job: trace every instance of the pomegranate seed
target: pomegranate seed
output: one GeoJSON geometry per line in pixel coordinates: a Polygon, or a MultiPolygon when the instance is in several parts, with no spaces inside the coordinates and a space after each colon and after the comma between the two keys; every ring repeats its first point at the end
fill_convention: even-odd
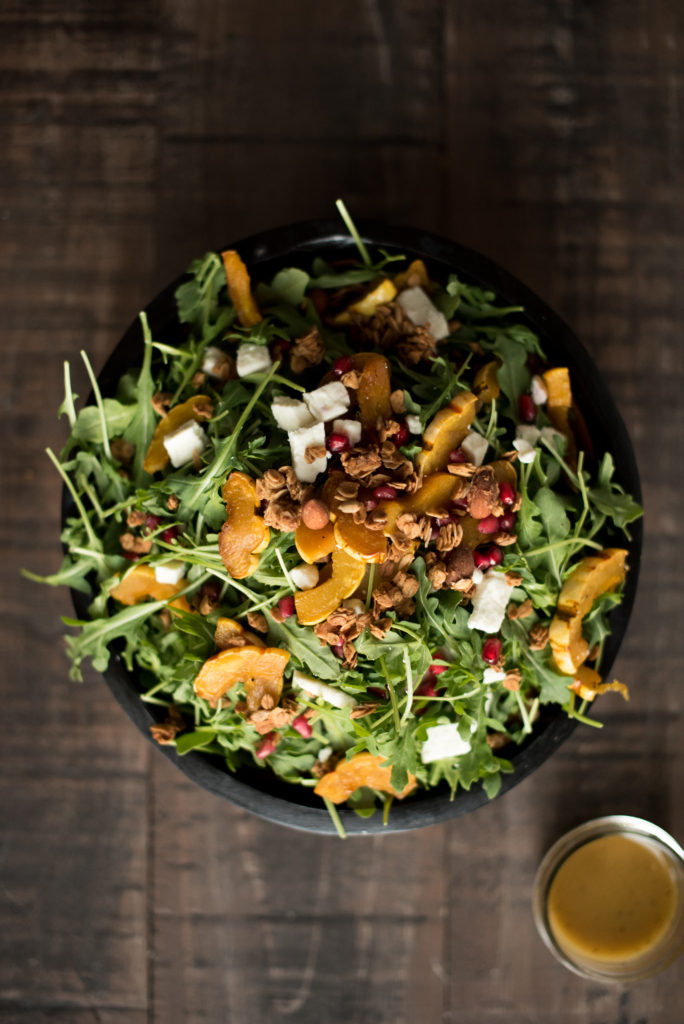
{"type": "Polygon", "coordinates": [[[489,562],[489,566],[497,566],[501,564],[503,560],[503,552],[502,548],[495,544],[493,544],[484,549],[489,562]]]}
{"type": "Polygon", "coordinates": [[[414,694],[421,697],[433,697],[437,695],[435,685],[435,681],[431,674],[428,674],[415,689],[414,694]]]}
{"type": "Polygon", "coordinates": [[[152,532],[160,525],[161,519],[155,515],[151,514],[146,516],[144,527],[144,532],[148,533],[152,532]]]}
{"type": "Polygon", "coordinates": [[[284,619],[291,617],[295,612],[295,605],[294,598],[291,594],[280,599],[278,603],[278,608],[284,619]]]}
{"type": "Polygon", "coordinates": [[[391,438],[397,447],[400,447],[406,444],[410,437],[410,433],[406,424],[401,424],[399,431],[391,438]]]}
{"type": "Polygon", "coordinates": [[[487,570],[490,566],[490,559],[486,549],[475,549],[473,552],[473,556],[475,567],[482,570],[487,570]]]}
{"type": "Polygon", "coordinates": [[[255,751],[256,758],[265,759],[275,751],[279,737],[277,733],[272,731],[264,736],[255,751]]]}
{"type": "Polygon", "coordinates": [[[453,517],[445,517],[439,518],[434,520],[434,522],[438,527],[442,527],[450,524],[455,521],[453,517]]]}
{"type": "Polygon", "coordinates": [[[335,359],[332,365],[332,369],[334,373],[338,378],[342,376],[353,369],[353,361],[351,356],[346,355],[335,359]]]}
{"type": "Polygon", "coordinates": [[[341,642],[331,648],[333,652],[338,658],[342,659],[344,656],[344,642],[341,642]]]}
{"type": "Polygon", "coordinates": [[[429,670],[435,677],[443,673],[447,670],[447,666],[434,663],[432,663],[429,670]]]}
{"type": "Polygon", "coordinates": [[[464,452],[461,447],[449,451],[448,461],[453,464],[461,463],[465,463],[467,460],[465,452],[464,452]]]}
{"type": "Polygon", "coordinates": [[[304,738],[309,738],[312,734],[312,728],[307,719],[304,715],[300,715],[292,721],[292,727],[304,738]]]}
{"type": "Polygon", "coordinates": [[[431,524],[430,541],[436,540],[439,534],[439,527],[433,523],[431,524]]]}
{"type": "Polygon", "coordinates": [[[482,656],[483,660],[489,664],[495,664],[501,656],[502,652],[502,643],[500,639],[496,638],[488,638],[483,645],[482,656]]]}
{"type": "Polygon", "coordinates": [[[503,505],[508,506],[514,504],[516,497],[516,493],[510,482],[504,481],[499,484],[499,491],[500,499],[503,505]]]}
{"type": "Polygon", "coordinates": [[[511,532],[515,526],[517,517],[515,513],[509,512],[499,518],[499,526],[502,531],[511,532]]]}
{"type": "Polygon", "coordinates": [[[141,554],[131,551],[122,551],[122,556],[126,559],[133,562],[139,560],[141,554]]]}
{"type": "Polygon", "coordinates": [[[387,690],[381,687],[371,686],[367,688],[367,692],[371,695],[376,697],[382,700],[386,700],[388,696],[387,690]]]}
{"type": "Polygon", "coordinates": [[[478,521],[478,531],[482,534],[491,534],[496,533],[500,529],[499,518],[493,515],[490,515],[478,521]]]}
{"type": "Polygon", "coordinates": [[[464,498],[452,500],[451,505],[455,510],[462,511],[467,511],[468,505],[468,501],[464,498]]]}
{"type": "Polygon", "coordinates": [[[351,443],[349,437],[345,434],[333,433],[327,438],[326,444],[327,450],[334,454],[345,452],[351,448],[351,443]]]}
{"type": "Polygon", "coordinates": [[[174,526],[166,529],[162,532],[160,536],[162,541],[169,543],[173,542],[178,536],[180,531],[180,527],[174,526]]]}
{"type": "Polygon", "coordinates": [[[524,394],[519,397],[519,411],[520,419],[524,422],[531,423],[535,421],[537,413],[537,410],[534,402],[530,395],[524,394]]]}
{"type": "Polygon", "coordinates": [[[377,508],[378,502],[376,499],[371,497],[366,499],[364,503],[366,511],[372,511],[377,508]]]}
{"type": "Polygon", "coordinates": [[[379,501],[384,500],[392,500],[396,498],[397,494],[397,490],[393,487],[389,485],[381,485],[374,489],[371,496],[379,501]]]}

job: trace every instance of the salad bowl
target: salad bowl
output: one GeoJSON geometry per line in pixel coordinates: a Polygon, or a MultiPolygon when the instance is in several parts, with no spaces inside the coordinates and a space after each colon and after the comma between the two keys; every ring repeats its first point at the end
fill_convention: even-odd
{"type": "MultiPolygon", "coordinates": [[[[616,482],[638,501],[640,497],[639,475],[628,433],[608,389],[588,353],[565,323],[512,275],[478,253],[433,234],[414,229],[361,221],[357,226],[363,242],[371,249],[422,260],[436,280],[455,273],[469,284],[492,291],[507,306],[524,308],[515,318],[538,335],[550,364],[569,367],[573,383],[573,395],[584,419],[583,433],[596,461],[607,451],[613,454],[616,482]]],[[[257,765],[240,767],[232,774],[220,757],[194,750],[180,756],[172,744],[157,747],[193,782],[264,819],[309,832],[334,834],[337,826],[312,790],[288,784],[257,765]]],[[[332,262],[353,260],[358,256],[354,240],[337,221],[309,221],[267,231],[231,244],[244,261],[254,282],[269,282],[283,268],[307,265],[316,257],[332,262]]],[[[490,802],[484,788],[478,783],[450,795],[447,785],[416,793],[404,800],[394,801],[387,821],[379,814],[364,818],[348,807],[339,808],[337,827],[350,835],[410,830],[443,822],[490,802]]],[[[570,735],[577,724],[558,704],[541,704],[532,733],[503,752],[515,769],[502,777],[500,796],[544,763],[570,735]]],[[[115,640],[103,676],[114,697],[141,732],[150,739],[150,727],[163,720],[164,709],[142,701],[137,669],[127,667],[115,640]]],[[[642,537],[641,522],[633,522],[624,545],[628,553],[629,570],[621,603],[610,612],[610,632],[605,641],[600,669],[604,675],[610,671],[627,628],[637,584],[642,537]]],[[[134,321],[116,346],[97,379],[102,396],[113,396],[123,375],[142,360],[144,344],[140,319],[134,321]]],[[[151,335],[160,344],[173,347],[183,342],[186,329],[177,318],[175,295],[184,275],[167,286],[145,309],[151,335]]],[[[78,619],[85,620],[92,595],[71,590],[78,619]]],[[[63,525],[73,513],[73,498],[66,488],[63,497],[63,525]]]]}

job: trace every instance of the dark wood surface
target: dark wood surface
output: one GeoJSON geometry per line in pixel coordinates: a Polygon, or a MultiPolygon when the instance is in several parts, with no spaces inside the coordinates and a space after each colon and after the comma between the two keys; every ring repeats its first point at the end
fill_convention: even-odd
{"type": "Polygon", "coordinates": [[[499,1024],[678,1024],[684,999],[681,965],[628,990],[586,983],[555,964],[535,934],[529,903],[534,872],[543,852],[565,829],[598,813],[625,812],[648,816],[684,840],[682,710],[684,575],[681,535],[684,434],[683,6],[668,0],[586,3],[569,0],[368,0],[238,3],[230,0],[6,0],[0,6],[0,328],[2,340],[2,690],[0,1020],[17,1024],[258,1023],[262,1021],[499,1024]],[[20,566],[47,573],[58,567],[59,482],[42,451],[65,436],[54,414],[61,397],[62,362],[86,348],[97,367],[141,306],[195,255],[254,230],[330,213],[339,194],[356,214],[438,230],[497,259],[535,289],[573,325],[604,371],[633,437],[642,473],[647,517],[642,578],[631,627],[615,672],[631,688],[632,701],[604,700],[605,730],[579,729],[556,757],[506,797],[462,819],[417,833],[340,842],[272,827],[193,787],[137,734],[94,674],[82,687],[69,683],[59,616],[70,612],[68,595],[19,579],[20,566]]]}

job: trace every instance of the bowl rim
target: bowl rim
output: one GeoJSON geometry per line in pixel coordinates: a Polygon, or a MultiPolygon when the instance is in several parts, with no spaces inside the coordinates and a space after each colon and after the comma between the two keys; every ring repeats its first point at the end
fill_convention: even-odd
{"type": "MultiPolygon", "coordinates": [[[[609,427],[611,451],[620,453],[616,461],[616,476],[638,502],[641,498],[639,474],[629,434],[605,382],[585,348],[564,321],[524,284],[485,255],[431,232],[362,219],[355,222],[364,243],[372,248],[405,253],[411,258],[423,258],[430,267],[440,266],[443,275],[453,271],[479,286],[495,291],[499,299],[525,308],[518,318],[539,334],[546,352],[555,349],[567,356],[575,379],[580,379],[586,393],[582,410],[609,427]]],[[[292,796],[310,795],[308,790],[287,784],[258,768],[240,771],[239,776],[229,773],[220,760],[194,751],[180,757],[173,747],[156,745],[148,730],[159,718],[141,700],[130,674],[114,651],[108,668],[101,673],[116,700],[144,736],[190,780],[263,819],[306,832],[335,835],[335,826],[325,808],[294,800],[292,796]]],[[[304,258],[325,254],[326,249],[337,248],[341,255],[359,257],[354,241],[336,219],[302,221],[262,231],[215,250],[237,248],[255,279],[259,279],[259,268],[269,269],[268,277],[283,265],[300,265],[304,258]]],[[[337,808],[347,835],[388,834],[439,824],[491,802],[478,782],[469,791],[459,790],[452,801],[446,788],[421,792],[412,800],[394,801],[387,826],[379,813],[366,820],[347,807],[337,808]]],[[[501,797],[544,763],[573,732],[578,722],[567,717],[558,704],[541,708],[541,726],[508,756],[514,766],[514,773],[502,775],[501,797]]],[[[642,519],[631,525],[630,564],[623,600],[611,617],[613,625],[603,664],[609,672],[627,627],[637,588],[643,534],[642,519]]],[[[112,351],[97,379],[103,394],[108,394],[122,374],[122,353],[128,348],[143,347],[139,318],[134,319],[112,351]]],[[[159,292],[145,308],[153,335],[177,325],[174,292],[188,276],[184,272],[159,292]]],[[[72,600],[79,618],[87,617],[88,596],[72,590],[72,600]]],[[[69,508],[70,497],[65,487],[62,500],[62,526],[69,508]]]]}

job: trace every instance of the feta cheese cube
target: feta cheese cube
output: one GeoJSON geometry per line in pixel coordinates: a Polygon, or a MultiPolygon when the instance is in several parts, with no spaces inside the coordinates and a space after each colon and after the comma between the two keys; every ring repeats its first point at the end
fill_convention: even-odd
{"type": "Polygon", "coordinates": [[[476,567],[473,571],[472,576],[472,580],[475,585],[481,583],[484,578],[484,574],[482,570],[476,567]]]}
{"type": "Polygon", "coordinates": [[[499,631],[504,618],[512,587],[504,574],[490,568],[484,575],[483,581],[475,587],[472,596],[472,604],[473,610],[467,622],[468,628],[481,630],[486,633],[494,633],[499,631]]]}
{"type": "Polygon", "coordinates": [[[461,443],[461,447],[471,463],[477,466],[481,466],[484,460],[485,455],[489,446],[488,440],[475,431],[469,430],[461,443]]]}
{"type": "Polygon", "coordinates": [[[321,422],[326,422],[342,416],[348,410],[350,403],[349,394],[344,384],[340,381],[334,381],[303,395],[303,399],[314,419],[321,422]]]}
{"type": "Polygon", "coordinates": [[[506,673],[493,668],[485,668],[483,675],[483,682],[486,686],[502,680],[505,678],[506,673]]]}
{"type": "Polygon", "coordinates": [[[300,590],[305,590],[313,588],[317,585],[319,577],[319,568],[314,564],[303,563],[289,570],[289,575],[296,587],[300,590]]]}
{"type": "Polygon", "coordinates": [[[533,402],[537,405],[544,405],[548,399],[548,390],[541,376],[537,375],[533,375],[531,383],[531,395],[533,402]]]}
{"type": "Polygon", "coordinates": [[[518,453],[518,457],[520,462],[525,464],[534,462],[536,453],[534,446],[524,439],[519,438],[513,441],[513,446],[518,453]]]}
{"type": "Polygon", "coordinates": [[[163,439],[163,443],[172,464],[176,468],[181,467],[192,460],[194,454],[202,451],[207,443],[207,437],[201,426],[194,420],[188,420],[174,431],[166,435],[163,439]]]}
{"type": "Polygon", "coordinates": [[[264,372],[270,369],[272,362],[268,347],[266,346],[243,343],[238,347],[236,365],[238,377],[244,377],[254,373],[264,372]]]}
{"type": "Polygon", "coordinates": [[[326,746],[321,748],[317,756],[317,760],[322,763],[328,760],[329,757],[333,754],[333,750],[332,746],[326,746]]]}
{"type": "Polygon", "coordinates": [[[325,425],[321,422],[316,422],[310,426],[303,427],[288,432],[291,450],[293,468],[297,477],[300,481],[310,483],[314,481],[320,472],[324,472],[327,466],[327,454],[310,463],[306,462],[305,452],[311,446],[325,446],[325,425]]]}
{"type": "Polygon", "coordinates": [[[516,439],[521,439],[526,441],[530,445],[534,446],[538,443],[541,432],[537,427],[531,424],[519,424],[516,429],[516,439]]]}
{"type": "Polygon", "coordinates": [[[312,425],[315,421],[304,402],[284,396],[277,396],[271,406],[271,412],[278,426],[285,431],[289,431],[312,425]]]}
{"type": "Polygon", "coordinates": [[[226,360],[226,355],[220,348],[213,346],[209,346],[205,349],[201,367],[202,371],[213,377],[218,366],[226,360]]]}
{"type": "Polygon", "coordinates": [[[349,438],[350,443],[353,448],[360,442],[362,433],[362,426],[359,421],[350,419],[335,419],[332,426],[333,433],[337,433],[345,435],[349,438]]]}
{"type": "MultiPolygon", "coordinates": [[[[453,758],[469,752],[471,748],[470,741],[462,738],[459,732],[458,723],[448,723],[427,728],[427,738],[424,742],[421,751],[421,759],[424,764],[430,763],[447,758],[453,758]]],[[[470,727],[471,733],[475,731],[476,727],[474,722],[470,727]]]]}
{"type": "Polygon", "coordinates": [[[447,337],[449,333],[448,323],[444,315],[434,305],[424,290],[419,285],[401,291],[397,297],[397,301],[411,321],[418,326],[426,325],[435,340],[439,340],[447,337]]]}
{"type": "Polygon", "coordinates": [[[341,603],[343,607],[353,612],[357,616],[365,613],[366,609],[364,602],[357,598],[348,598],[341,603]]]}
{"type": "Polygon", "coordinates": [[[163,584],[177,584],[185,575],[186,570],[185,563],[179,560],[171,560],[155,567],[154,572],[156,581],[163,584]]]}
{"type": "Polygon", "coordinates": [[[420,417],[415,414],[406,414],[405,421],[407,426],[411,434],[422,434],[422,427],[420,417]]]}
{"type": "Polygon", "coordinates": [[[292,678],[292,686],[303,690],[311,696],[321,697],[330,704],[340,709],[354,706],[356,702],[350,695],[338,689],[313,678],[295,669],[292,678]]]}

